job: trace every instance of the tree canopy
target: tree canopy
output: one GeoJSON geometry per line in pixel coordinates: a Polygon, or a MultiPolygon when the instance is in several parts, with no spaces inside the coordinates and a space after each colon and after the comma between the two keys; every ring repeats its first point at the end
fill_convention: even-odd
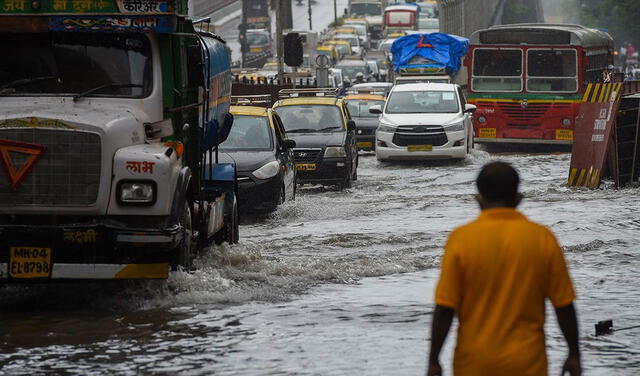
{"type": "Polygon", "coordinates": [[[625,42],[630,42],[637,46],[640,45],[640,3],[636,0],[582,0],[581,15],[582,25],[608,30],[615,40],[617,45],[621,45],[625,42]]]}

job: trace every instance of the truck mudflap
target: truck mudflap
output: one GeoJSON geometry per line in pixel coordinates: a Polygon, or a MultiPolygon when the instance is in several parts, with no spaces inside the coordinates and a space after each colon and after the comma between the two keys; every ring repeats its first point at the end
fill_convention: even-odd
{"type": "Polygon", "coordinates": [[[65,279],[167,279],[173,252],[181,240],[182,234],[178,225],[165,229],[130,229],[102,224],[98,225],[51,226],[5,225],[0,226],[0,279],[15,282],[23,282],[35,280],[65,279]]]}

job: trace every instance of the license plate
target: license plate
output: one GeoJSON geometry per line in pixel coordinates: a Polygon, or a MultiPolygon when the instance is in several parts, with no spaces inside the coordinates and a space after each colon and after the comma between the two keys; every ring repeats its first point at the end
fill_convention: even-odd
{"type": "Polygon", "coordinates": [[[23,279],[38,278],[45,278],[49,277],[52,269],[51,256],[51,248],[41,247],[31,247],[21,246],[19,247],[10,247],[9,273],[10,277],[23,279]]]}
{"type": "Polygon", "coordinates": [[[564,129],[557,129],[556,132],[556,140],[573,141],[573,132],[572,130],[564,129]]]}
{"type": "Polygon", "coordinates": [[[262,48],[250,48],[250,52],[262,52],[262,48]]]}
{"type": "Polygon", "coordinates": [[[296,164],[296,169],[299,171],[315,171],[316,169],[316,164],[296,164]]]}
{"type": "Polygon", "coordinates": [[[480,128],[479,137],[482,138],[495,138],[497,137],[496,128],[480,128]]]}
{"type": "Polygon", "coordinates": [[[358,142],[357,145],[358,148],[371,148],[373,147],[373,143],[371,142],[358,142]]]}
{"type": "Polygon", "coordinates": [[[432,145],[409,145],[407,148],[409,152],[427,152],[432,151],[433,148],[432,145]]]}

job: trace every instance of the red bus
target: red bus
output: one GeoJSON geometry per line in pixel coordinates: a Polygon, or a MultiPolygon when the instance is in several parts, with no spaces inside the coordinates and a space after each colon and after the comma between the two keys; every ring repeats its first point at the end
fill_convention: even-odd
{"type": "Polygon", "coordinates": [[[613,64],[613,39],[606,32],[575,25],[529,24],[496,26],[475,32],[471,37],[469,55],[465,61],[468,71],[468,101],[478,107],[474,117],[475,141],[479,143],[564,144],[572,144],[573,132],[583,98],[596,96],[601,101],[607,94],[603,91],[596,93],[585,93],[589,83],[603,82],[608,66],[613,64]]]}

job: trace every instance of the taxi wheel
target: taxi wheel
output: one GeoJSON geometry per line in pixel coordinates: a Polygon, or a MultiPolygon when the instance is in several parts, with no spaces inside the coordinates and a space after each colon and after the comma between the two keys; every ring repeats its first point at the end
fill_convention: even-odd
{"type": "Polygon", "coordinates": [[[183,269],[188,270],[192,268],[194,255],[193,228],[192,214],[189,202],[185,202],[185,204],[179,220],[182,230],[182,239],[174,252],[174,261],[172,264],[173,269],[176,270],[178,266],[182,267],[183,269]]]}

